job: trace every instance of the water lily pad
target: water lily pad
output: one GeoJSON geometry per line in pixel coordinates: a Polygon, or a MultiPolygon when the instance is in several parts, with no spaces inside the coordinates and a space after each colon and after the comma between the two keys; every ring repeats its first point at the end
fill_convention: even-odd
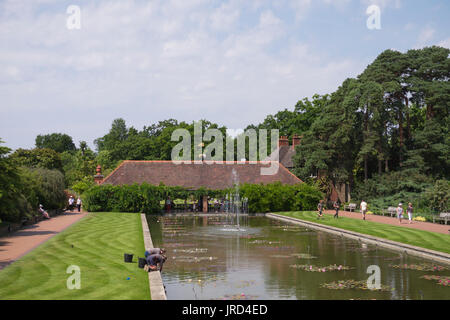
{"type": "Polygon", "coordinates": [[[420,277],[429,280],[435,280],[437,284],[443,286],[450,287],[450,276],[429,275],[428,275],[423,275],[425,276],[420,277]]]}
{"type": "Polygon", "coordinates": [[[322,272],[339,271],[343,271],[347,270],[354,269],[353,267],[338,265],[334,264],[334,265],[325,266],[325,267],[309,265],[290,265],[290,267],[310,272],[322,272]]]}
{"type": "Polygon", "coordinates": [[[193,256],[195,257],[189,256],[175,256],[171,259],[175,260],[175,262],[181,262],[198,263],[204,261],[211,261],[216,260],[219,258],[210,256],[208,257],[201,257],[193,256]]]}
{"type": "Polygon", "coordinates": [[[239,294],[227,295],[222,296],[224,297],[213,299],[214,300],[253,300],[258,298],[258,296],[251,295],[247,295],[243,293],[237,293],[239,294]]]}
{"type": "Polygon", "coordinates": [[[276,244],[280,244],[281,242],[282,241],[277,241],[261,240],[254,240],[248,243],[251,244],[270,244],[268,245],[276,244]]]}
{"type": "Polygon", "coordinates": [[[190,249],[174,249],[173,252],[192,253],[205,253],[209,250],[206,248],[192,248],[190,249]]]}
{"type": "Polygon", "coordinates": [[[381,291],[391,291],[391,287],[383,285],[382,286],[381,284],[379,289],[373,288],[369,288],[367,285],[367,280],[363,280],[359,281],[353,280],[349,279],[351,280],[345,280],[333,281],[335,282],[321,284],[321,287],[333,290],[337,290],[354,289],[360,290],[381,291]]]}
{"type": "Polygon", "coordinates": [[[292,254],[291,255],[291,256],[301,259],[316,259],[317,257],[307,253],[294,253],[292,254]]]}
{"type": "Polygon", "coordinates": [[[292,258],[292,256],[290,255],[272,255],[269,257],[277,259],[279,258],[280,259],[288,258],[292,258]]]}
{"type": "Polygon", "coordinates": [[[389,266],[396,269],[410,270],[425,271],[437,272],[440,271],[447,270],[447,268],[442,266],[427,263],[423,263],[421,264],[413,264],[407,265],[409,264],[389,265],[389,266]]]}

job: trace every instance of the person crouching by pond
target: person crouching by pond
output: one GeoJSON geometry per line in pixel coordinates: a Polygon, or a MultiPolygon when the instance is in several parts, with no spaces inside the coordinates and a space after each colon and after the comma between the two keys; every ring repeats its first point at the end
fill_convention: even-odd
{"type": "Polygon", "coordinates": [[[166,252],[167,251],[163,248],[151,248],[153,249],[146,250],[145,253],[145,258],[146,258],[151,255],[156,254],[164,255],[166,252]]]}
{"type": "Polygon", "coordinates": [[[144,268],[145,271],[154,271],[158,270],[157,266],[159,265],[159,271],[162,272],[164,262],[168,259],[167,258],[165,255],[157,254],[153,254],[151,255],[150,255],[146,258],[147,264],[144,268]]]}

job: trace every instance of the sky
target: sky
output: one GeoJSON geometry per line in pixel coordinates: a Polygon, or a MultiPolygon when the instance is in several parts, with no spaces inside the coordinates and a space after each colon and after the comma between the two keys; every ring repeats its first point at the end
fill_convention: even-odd
{"type": "Polygon", "coordinates": [[[190,122],[205,119],[235,130],[259,123],[268,115],[286,108],[292,110],[298,100],[318,94],[333,93],[346,78],[355,77],[384,50],[392,49],[404,52],[410,49],[438,45],[450,48],[450,0],[276,0],[229,0],[225,1],[205,0],[32,0],[0,0],[0,139],[10,148],[33,148],[37,134],[66,133],[73,137],[75,144],[83,140],[93,147],[93,140],[107,133],[114,119],[123,117],[128,125],[138,129],[169,118],[190,122]],[[379,28],[368,27],[368,22],[375,23],[373,12],[367,13],[367,9],[374,5],[380,9],[379,28]]]}

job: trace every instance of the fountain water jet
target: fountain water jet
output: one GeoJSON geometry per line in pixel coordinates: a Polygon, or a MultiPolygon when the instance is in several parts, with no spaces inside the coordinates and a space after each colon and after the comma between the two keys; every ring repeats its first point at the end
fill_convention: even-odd
{"type": "Polygon", "coordinates": [[[239,216],[241,208],[241,201],[239,193],[239,180],[238,175],[235,169],[233,167],[232,174],[233,184],[235,188],[234,193],[227,194],[226,198],[228,203],[227,210],[227,214],[230,218],[230,221],[233,225],[233,216],[236,217],[236,223],[232,226],[236,228],[226,228],[221,230],[226,231],[246,231],[245,229],[241,229],[240,224],[240,216],[239,216]]]}

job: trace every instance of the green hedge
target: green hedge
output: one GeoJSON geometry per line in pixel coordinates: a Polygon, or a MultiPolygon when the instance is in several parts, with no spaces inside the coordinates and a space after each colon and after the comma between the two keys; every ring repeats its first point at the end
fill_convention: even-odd
{"type": "MultiPolygon", "coordinates": [[[[106,185],[94,186],[87,190],[83,195],[83,204],[85,209],[92,212],[108,211],[117,212],[134,212],[157,213],[161,213],[161,207],[160,202],[170,196],[172,200],[179,199],[185,199],[191,196],[197,198],[203,195],[207,195],[213,198],[222,198],[232,190],[228,189],[218,190],[210,190],[202,188],[194,191],[185,189],[181,187],[156,186],[143,183],[144,184],[124,185],[120,186],[106,185]]],[[[285,185],[278,183],[265,185],[245,184],[240,186],[239,191],[241,198],[248,198],[249,202],[249,211],[252,213],[272,212],[298,210],[311,210],[315,209],[319,200],[324,196],[317,188],[306,184],[290,185],[285,185]]]]}
{"type": "Polygon", "coordinates": [[[284,185],[278,182],[276,183],[264,185],[260,184],[245,184],[240,187],[240,196],[248,198],[249,212],[254,213],[278,212],[285,211],[294,211],[315,210],[320,199],[324,197],[317,187],[309,185],[305,183],[293,185],[284,185]]]}

